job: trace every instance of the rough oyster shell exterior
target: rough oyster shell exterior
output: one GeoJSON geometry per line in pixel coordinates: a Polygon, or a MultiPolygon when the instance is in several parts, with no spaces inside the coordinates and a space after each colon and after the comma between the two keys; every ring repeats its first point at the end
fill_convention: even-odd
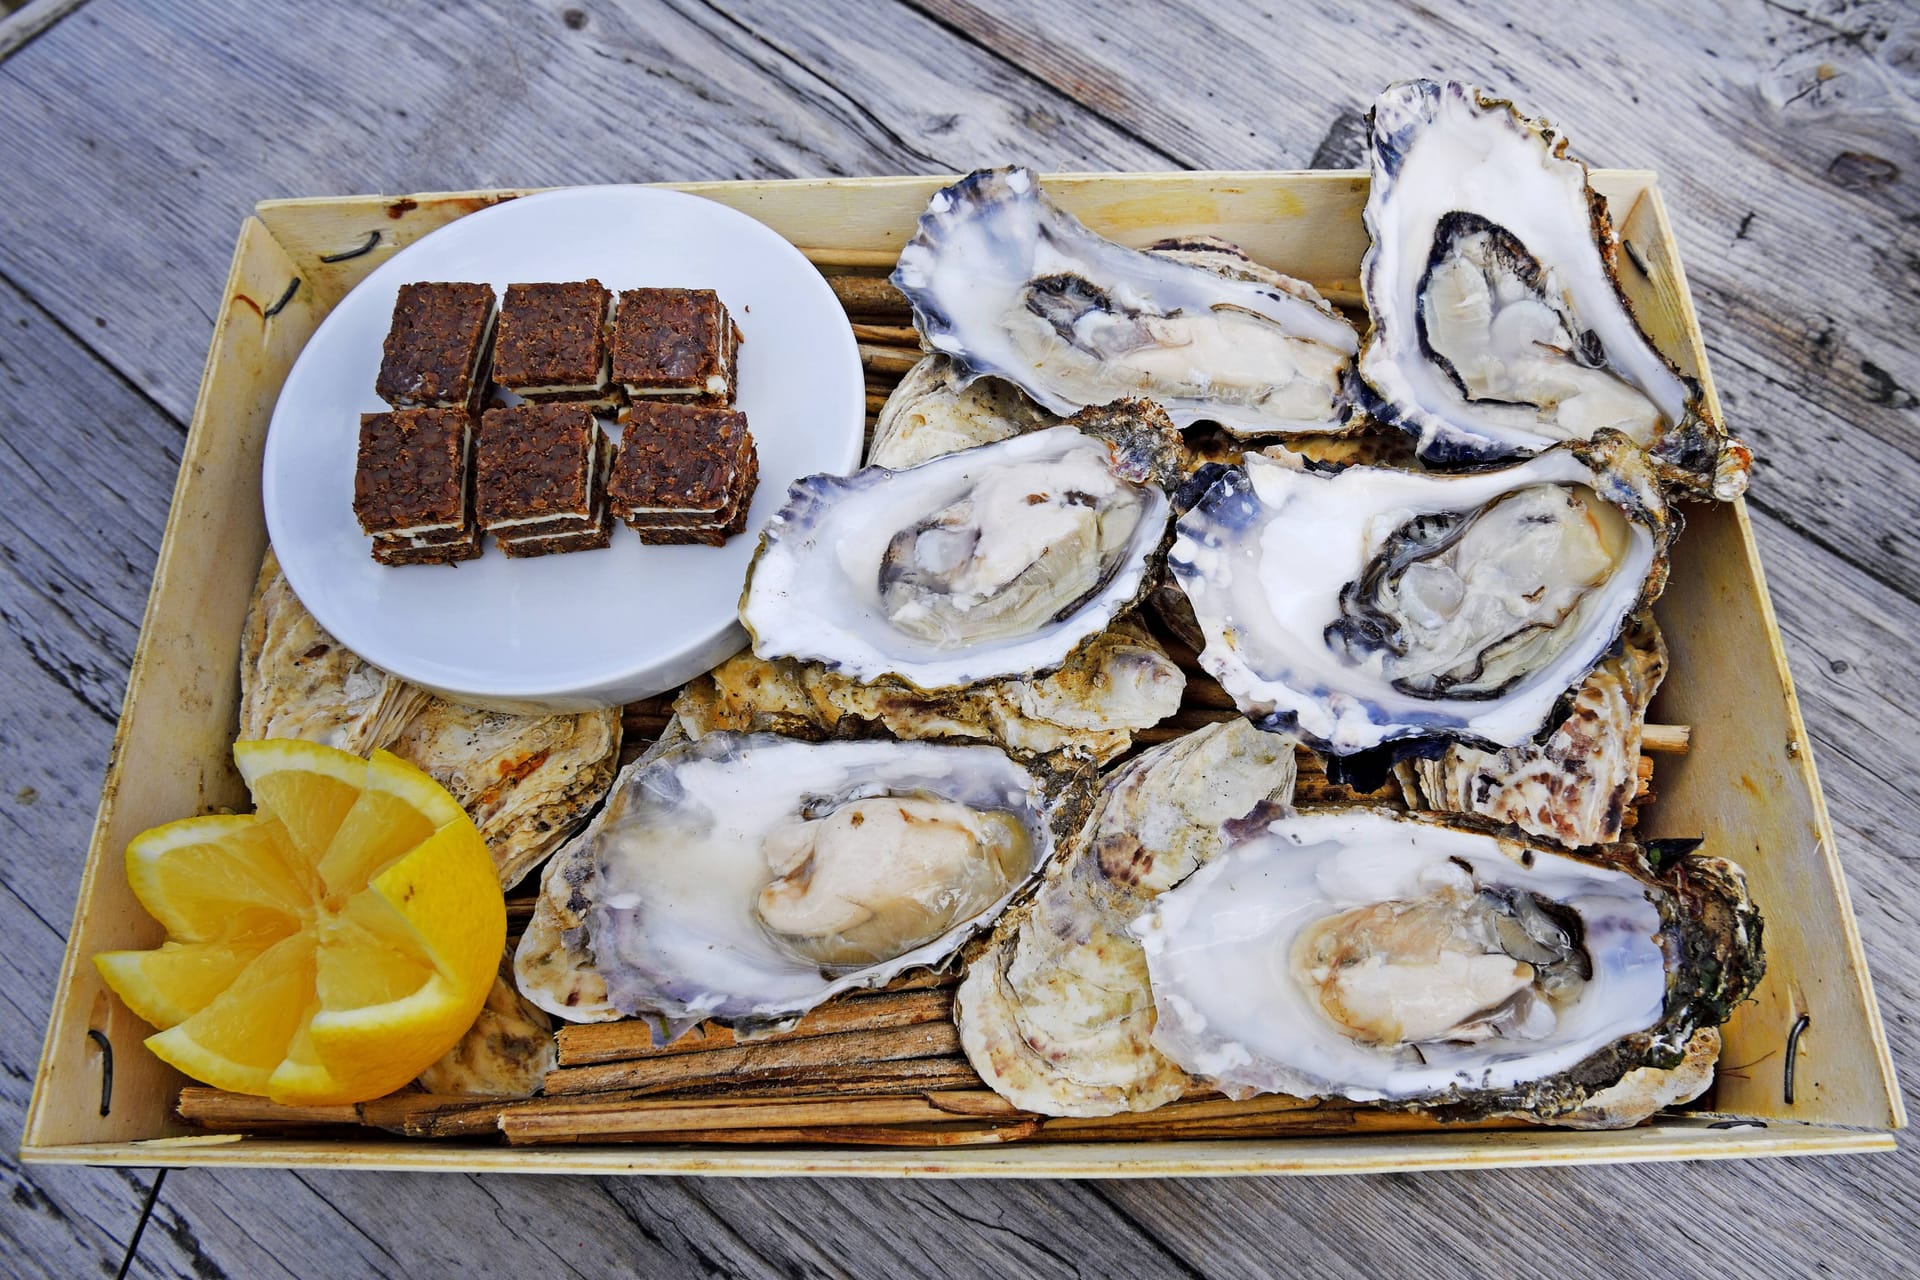
{"type": "Polygon", "coordinates": [[[921,359],[903,376],[877,414],[865,464],[899,470],[950,453],[1056,425],[1062,419],[1038,405],[1012,384],[996,378],[964,379],[945,355],[930,355],[921,359]]]}
{"type": "Polygon", "coordinates": [[[500,971],[474,1024],[450,1051],[421,1074],[416,1082],[432,1094],[507,1097],[529,1097],[539,1092],[548,1072],[557,1066],[557,1048],[550,1017],[520,994],[514,986],[510,952],[503,957],[500,971]]]}
{"type": "Polygon", "coordinates": [[[1080,752],[1103,764],[1129,749],[1135,733],[1177,712],[1186,676],[1145,629],[1125,620],[1092,638],[1056,670],[1043,676],[986,682],[957,690],[929,692],[887,682],[862,683],[817,664],[740,654],[687,684],[673,705],[681,725],[695,739],[715,731],[772,732],[814,739],[868,735],[882,729],[904,740],[959,739],[992,742],[1023,758],[1065,751],[1080,752]]]}
{"type": "Polygon", "coordinates": [[[1093,810],[1029,902],[1003,918],[985,949],[971,961],[956,998],[955,1016],[965,1053],[989,1086],[1021,1108],[1045,1114],[1092,1116],[1153,1109],[1186,1093],[1191,1080],[1151,1045],[1155,1014],[1141,948],[1125,927],[1146,903],[1210,859],[1223,843],[1222,827],[1266,804],[1285,804],[1291,795],[1295,761],[1293,741],[1236,720],[1217,723],[1145,752],[1107,777],[1093,810]]]}
{"type": "Polygon", "coordinates": [[[1456,743],[1435,756],[1402,760],[1394,769],[1411,808],[1475,815],[1574,847],[1618,842],[1637,789],[1641,737],[1647,707],[1668,669],[1665,645],[1650,615],[1642,615],[1622,636],[1620,650],[1601,662],[1574,693],[1568,714],[1540,738],[1494,752],[1456,743]]]}

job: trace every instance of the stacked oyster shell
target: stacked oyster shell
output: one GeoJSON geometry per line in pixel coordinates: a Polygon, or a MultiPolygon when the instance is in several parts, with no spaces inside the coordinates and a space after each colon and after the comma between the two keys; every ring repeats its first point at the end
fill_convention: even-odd
{"type": "Polygon", "coordinates": [[[837,993],[888,982],[912,966],[966,963],[954,1010],[962,1046],[982,1079],[1023,1110],[1062,1116],[1148,1110],[1199,1091],[1338,1098],[1462,1118],[1508,1115],[1573,1126],[1626,1126],[1707,1087],[1721,1024],[1761,976],[1760,924],[1737,866],[1690,849],[1625,843],[1646,710],[1666,667],[1654,616],[1685,500],[1732,499],[1744,487],[1748,455],[1635,321],[1605,205],[1553,131],[1467,86],[1418,81],[1388,89],[1373,112],[1365,336],[1313,289],[1206,237],[1129,248],[1096,235],[1051,201],[1026,169],[980,171],[935,194],[894,275],[928,353],[886,402],[863,471],[802,479],[764,531],[739,607],[753,648],[687,686],[663,742],[622,773],[601,816],[551,862],[515,968],[523,993],[562,1018],[648,1017],[664,1039],[709,1016],[750,1031],[777,1027],[837,993]],[[1188,643],[1241,715],[1128,754],[1180,706],[1186,680],[1160,637],[1188,643]],[[1406,805],[1320,806],[1294,796],[1296,749],[1319,753],[1331,772],[1396,778],[1406,805]]]}

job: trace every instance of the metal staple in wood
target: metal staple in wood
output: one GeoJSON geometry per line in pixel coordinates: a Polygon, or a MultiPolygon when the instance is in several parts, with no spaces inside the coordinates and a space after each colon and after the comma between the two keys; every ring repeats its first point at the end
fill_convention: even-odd
{"type": "Polygon", "coordinates": [[[369,233],[367,240],[358,247],[333,254],[319,256],[318,261],[324,264],[332,264],[351,260],[371,252],[382,240],[382,233],[377,229],[369,233]]]}

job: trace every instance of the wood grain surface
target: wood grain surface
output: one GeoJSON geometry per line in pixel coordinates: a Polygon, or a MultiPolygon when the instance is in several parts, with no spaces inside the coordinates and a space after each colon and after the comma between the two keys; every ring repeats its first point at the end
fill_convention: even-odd
{"type": "MultiPolygon", "coordinates": [[[[1911,1075],[1917,1058],[1920,651],[1920,18],[1901,4],[1773,0],[1684,6],[1193,3],[745,0],[440,4],[43,0],[0,24],[0,755],[0,1253],[12,1275],[114,1273],[152,1173],[17,1165],[14,1152],[106,754],[235,229],[261,197],[614,181],[952,171],[1015,159],[1051,169],[1348,167],[1360,157],[1360,114],[1372,92],[1399,75],[1451,73],[1515,95],[1565,126],[1590,162],[1659,170],[1730,420],[1761,454],[1751,505],[1897,1060],[1911,1075]]],[[[218,1276],[447,1274],[1104,1275],[1851,1274],[1908,1268],[1920,1220],[1920,1161],[1896,1156],[1313,1180],[968,1183],[475,1177],[186,1170],[168,1176],[132,1274],[218,1276]]]]}

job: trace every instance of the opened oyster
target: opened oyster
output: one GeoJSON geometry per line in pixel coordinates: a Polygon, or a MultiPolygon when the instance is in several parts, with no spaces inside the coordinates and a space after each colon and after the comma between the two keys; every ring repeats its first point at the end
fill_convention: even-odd
{"type": "Polygon", "coordinates": [[[1697,1030],[1724,1022],[1761,976],[1760,924],[1738,868],[1722,860],[1681,855],[1654,869],[1635,846],[1615,846],[1590,859],[1386,811],[1340,810],[1284,817],[1257,828],[1153,904],[1132,927],[1143,943],[1158,1015],[1153,1044],[1174,1062],[1234,1097],[1270,1092],[1423,1105],[1454,1117],[1518,1113],[1549,1122],[1602,1098],[1605,1114],[1587,1113],[1582,1122],[1627,1125],[1642,1119],[1625,1094],[1672,1101],[1671,1090],[1633,1089],[1608,1095],[1631,1071],[1683,1069],[1697,1030]]]}
{"type": "Polygon", "coordinates": [[[972,932],[985,927],[1046,860],[1053,844],[1042,781],[994,748],[877,741],[813,744],[766,735],[721,734],[693,742],[668,740],[624,770],[600,816],[548,865],[533,919],[515,956],[521,992],[547,1011],[576,1022],[647,1016],[666,1040],[707,1017],[753,1028],[792,1019],[842,991],[881,984],[910,967],[942,963],[972,932]]]}
{"type": "Polygon", "coordinates": [[[1291,796],[1295,763],[1293,742],[1236,719],[1207,727],[1139,755],[1105,780],[1094,812],[1028,904],[1003,919],[986,950],[972,961],[956,997],[955,1018],[966,1055],[988,1085],[1019,1107],[1044,1114],[1085,1116],[1149,1110],[1181,1096],[1190,1086],[1188,1076],[1153,1047],[1154,1008],[1143,953],[1125,927],[1152,899],[1210,860],[1223,844],[1223,826],[1266,803],[1285,804],[1291,796]]]}
{"type": "Polygon", "coordinates": [[[1538,452],[1560,441],[1589,439],[1602,430],[1618,430],[1651,453],[1665,478],[1728,501],[1743,491],[1751,455],[1714,418],[1697,381],[1680,374],[1643,332],[1617,279],[1618,243],[1603,199],[1590,188],[1585,165],[1566,155],[1566,140],[1544,124],[1462,83],[1415,80],[1391,86],[1370,112],[1372,181],[1364,217],[1373,242],[1363,261],[1363,286],[1373,325],[1358,363],[1373,413],[1418,435],[1422,457],[1433,463],[1476,462],[1538,452]]]}
{"type": "Polygon", "coordinates": [[[717,731],[768,731],[809,738],[861,736],[879,727],[902,739],[967,739],[992,742],[1025,757],[1075,749],[1104,764],[1129,748],[1135,733],[1177,712],[1186,681],[1183,671],[1138,623],[1122,622],[1081,645],[1058,669],[1044,676],[991,681],[958,690],[929,693],[885,682],[864,684],[817,664],[740,654],[686,685],[674,705],[681,724],[693,738],[717,731]]]}
{"type": "Polygon", "coordinates": [[[1216,240],[1171,242],[1162,254],[1131,249],[1102,238],[1048,201],[1030,169],[980,170],[935,194],[891,279],[913,306],[916,327],[930,350],[949,356],[963,377],[999,376],[1017,385],[1048,409],[1063,414],[1120,397],[1143,396],[1159,402],[1178,425],[1209,419],[1244,434],[1331,430],[1345,419],[1344,380],[1359,342],[1351,326],[1309,286],[1255,264],[1232,246],[1216,240]]]}
{"type": "Polygon", "coordinates": [[[942,456],[902,471],[871,467],[846,477],[814,476],[798,481],[766,528],[749,573],[739,612],[757,657],[809,659],[864,682],[887,677],[921,689],[946,689],[1053,669],[1135,603],[1146,589],[1168,519],[1170,505],[1162,486],[1175,480],[1182,457],[1177,434],[1160,411],[1143,401],[1123,401],[1079,413],[1065,425],[942,456]]]}
{"type": "Polygon", "coordinates": [[[1168,567],[1189,599],[1207,643],[1200,659],[1244,712],[1265,728],[1294,732],[1341,756],[1409,738],[1451,738],[1508,747],[1539,731],[1555,705],[1609,651],[1628,617],[1658,594],[1665,580],[1670,525],[1660,491],[1640,452],[1620,434],[1607,431],[1591,443],[1568,443],[1506,470],[1450,475],[1354,466],[1330,474],[1289,459],[1250,454],[1241,468],[1228,468],[1180,522],[1168,567]]]}
{"type": "Polygon", "coordinates": [[[900,470],[943,455],[1059,424],[1059,417],[1038,406],[1014,385],[996,378],[963,378],[946,355],[930,355],[917,362],[902,378],[876,416],[865,464],[900,470]]]}
{"type": "Polygon", "coordinates": [[[1639,784],[1638,768],[1646,709],[1665,673],[1668,658],[1660,633],[1649,615],[1638,619],[1622,637],[1619,650],[1600,664],[1576,690],[1567,713],[1543,738],[1490,752],[1456,743],[1435,756],[1400,761],[1394,769],[1411,807],[1476,815],[1575,847],[1619,841],[1639,784]]]}

